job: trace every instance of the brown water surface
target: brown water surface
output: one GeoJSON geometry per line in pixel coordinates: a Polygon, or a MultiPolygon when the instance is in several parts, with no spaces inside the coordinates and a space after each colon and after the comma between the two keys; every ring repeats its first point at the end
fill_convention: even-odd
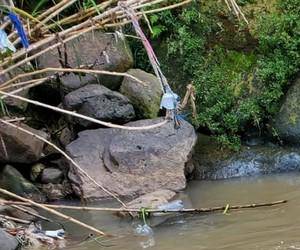
{"type": "MultiPolygon", "coordinates": [[[[207,207],[228,204],[244,204],[256,202],[265,202],[286,199],[290,201],[286,204],[274,207],[261,208],[238,211],[231,211],[226,215],[220,213],[201,215],[171,217],[165,221],[161,219],[152,221],[154,233],[153,237],[145,237],[134,235],[134,229],[138,222],[133,222],[126,220],[122,220],[108,213],[90,212],[72,212],[71,215],[95,226],[100,229],[120,236],[104,243],[107,247],[102,246],[94,240],[81,242],[89,233],[69,223],[65,223],[70,238],[67,249],[74,250],[93,250],[104,249],[119,250],[123,249],[134,250],[146,248],[156,250],[169,250],[198,249],[215,250],[219,249],[238,250],[242,249],[251,250],[267,250],[300,249],[300,173],[277,175],[219,181],[212,181],[190,182],[187,190],[180,195],[189,207],[207,207]]],[[[106,206],[116,205],[107,203],[106,206]]]]}

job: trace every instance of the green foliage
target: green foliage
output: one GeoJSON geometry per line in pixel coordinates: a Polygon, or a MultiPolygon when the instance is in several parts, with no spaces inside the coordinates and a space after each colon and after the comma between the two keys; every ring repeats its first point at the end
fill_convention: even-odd
{"type": "MultiPolygon", "coordinates": [[[[252,29],[250,34],[248,28],[240,24],[230,16],[224,16],[224,4],[214,1],[202,1],[180,11],[166,11],[149,17],[153,30],[152,38],[156,51],[164,50],[160,58],[165,71],[176,71],[191,78],[195,85],[197,93],[197,107],[198,115],[194,122],[199,128],[209,132],[216,137],[222,144],[235,150],[239,148],[241,135],[250,127],[256,126],[260,131],[272,115],[278,111],[279,102],[288,85],[299,70],[300,62],[300,7],[298,0],[277,0],[277,8],[271,13],[263,13],[260,17],[255,16],[251,21],[252,29]],[[245,39],[252,35],[250,40],[245,39]]],[[[138,67],[147,68],[147,56],[141,52],[136,60],[143,62],[138,67]]],[[[253,0],[238,0],[239,5],[255,5],[257,1],[253,0]]],[[[141,46],[139,51],[144,51],[141,46]]]]}

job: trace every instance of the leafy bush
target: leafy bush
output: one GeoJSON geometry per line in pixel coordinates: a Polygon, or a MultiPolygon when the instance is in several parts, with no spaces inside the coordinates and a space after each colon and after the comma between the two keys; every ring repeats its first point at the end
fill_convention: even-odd
{"type": "MultiPolygon", "coordinates": [[[[272,115],[278,111],[280,99],[286,90],[289,83],[299,70],[300,58],[300,29],[299,2],[295,0],[277,0],[277,7],[270,13],[262,12],[263,14],[250,20],[252,31],[240,23],[225,11],[226,7],[215,1],[202,1],[180,11],[169,11],[149,17],[154,31],[152,38],[156,51],[165,50],[160,58],[164,67],[165,71],[181,72],[195,83],[197,93],[197,101],[198,115],[194,122],[202,131],[208,131],[219,139],[223,144],[235,149],[239,148],[241,135],[250,127],[257,127],[260,131],[272,115]]],[[[240,0],[239,4],[246,5],[256,5],[254,0],[240,0]]]]}

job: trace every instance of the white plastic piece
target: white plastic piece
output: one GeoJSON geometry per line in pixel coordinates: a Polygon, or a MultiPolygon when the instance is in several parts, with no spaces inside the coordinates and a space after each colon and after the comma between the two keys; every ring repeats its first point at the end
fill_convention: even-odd
{"type": "Polygon", "coordinates": [[[53,238],[64,239],[65,233],[66,232],[62,229],[58,229],[60,230],[51,230],[45,231],[45,235],[53,238]]]}
{"type": "Polygon", "coordinates": [[[4,30],[0,29],[0,51],[2,52],[6,52],[7,49],[11,50],[12,52],[16,52],[16,49],[12,43],[10,42],[6,33],[4,30]]]}

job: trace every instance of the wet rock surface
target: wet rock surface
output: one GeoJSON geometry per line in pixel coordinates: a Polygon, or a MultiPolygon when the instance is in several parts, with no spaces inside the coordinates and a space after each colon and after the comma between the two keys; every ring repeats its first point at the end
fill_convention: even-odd
{"type": "MultiPolygon", "coordinates": [[[[44,142],[38,139],[33,136],[16,129],[10,126],[0,123],[0,134],[1,138],[0,145],[0,162],[4,162],[27,163],[32,163],[40,159],[44,145],[44,142]]],[[[21,127],[33,133],[43,137],[43,138],[47,138],[47,134],[41,131],[32,128],[24,124],[20,124],[20,128],[21,127]]]]}
{"type": "Polygon", "coordinates": [[[144,84],[138,82],[133,79],[125,76],[120,89],[120,92],[129,98],[135,109],[138,118],[148,119],[157,117],[157,115],[160,109],[160,102],[162,94],[161,86],[156,76],[143,71],[139,69],[130,69],[127,73],[137,78],[144,82],[144,84]]]}
{"type": "Polygon", "coordinates": [[[273,145],[261,145],[249,147],[243,146],[239,152],[232,152],[224,150],[222,151],[214,139],[201,135],[195,148],[194,161],[195,170],[194,171],[194,177],[197,179],[225,179],[235,177],[251,176],[256,175],[276,173],[295,171],[300,171],[300,150],[296,148],[281,147],[273,145]]]}
{"type": "MultiPolygon", "coordinates": [[[[106,121],[114,122],[123,123],[127,122],[131,120],[135,117],[134,109],[130,102],[128,98],[117,92],[109,90],[109,89],[101,85],[91,84],[74,91],[65,96],[63,104],[64,104],[64,107],[70,110],[75,110],[79,113],[88,116],[98,119],[106,121]]],[[[72,120],[77,123],[81,125],[86,127],[92,125],[92,123],[86,120],[73,118],[72,120]]]]}
{"type": "MultiPolygon", "coordinates": [[[[184,174],[186,163],[190,160],[191,153],[197,137],[193,127],[188,122],[183,122],[181,128],[176,130],[173,123],[169,122],[163,126],[155,129],[140,131],[130,131],[110,129],[105,129],[89,130],[79,133],[79,138],[66,147],[68,154],[91,176],[109,190],[121,196],[134,196],[152,192],[159,189],[168,189],[174,191],[182,190],[186,185],[186,179],[184,174]]],[[[73,188],[78,195],[82,194],[84,198],[102,198],[110,196],[93,184],[90,180],[85,177],[74,167],[70,166],[69,177],[73,184],[73,188]]],[[[130,126],[142,126],[154,124],[163,121],[159,118],[157,119],[143,120],[126,124],[130,126]]]]}

